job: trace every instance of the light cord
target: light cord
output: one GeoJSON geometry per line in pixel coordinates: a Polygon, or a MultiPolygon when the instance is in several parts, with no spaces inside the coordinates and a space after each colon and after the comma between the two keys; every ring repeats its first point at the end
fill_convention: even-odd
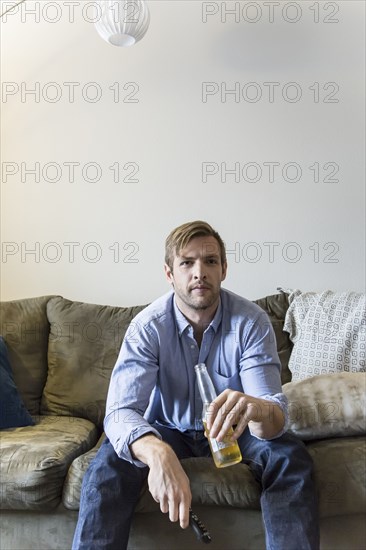
{"type": "Polygon", "coordinates": [[[8,8],[5,12],[0,15],[0,19],[9,12],[14,9],[21,4],[25,2],[25,0],[20,0],[18,3],[8,8]]]}

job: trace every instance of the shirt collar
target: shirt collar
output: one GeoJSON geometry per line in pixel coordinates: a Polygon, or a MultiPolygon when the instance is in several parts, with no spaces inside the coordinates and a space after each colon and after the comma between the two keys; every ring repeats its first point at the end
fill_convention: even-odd
{"type": "MultiPolygon", "coordinates": [[[[179,336],[181,336],[186,329],[191,326],[189,322],[180,310],[176,304],[175,295],[173,297],[173,307],[177,328],[178,328],[179,336]]],[[[219,304],[213,319],[207,328],[212,328],[216,334],[222,319],[222,304],[221,297],[220,295],[219,304]]]]}

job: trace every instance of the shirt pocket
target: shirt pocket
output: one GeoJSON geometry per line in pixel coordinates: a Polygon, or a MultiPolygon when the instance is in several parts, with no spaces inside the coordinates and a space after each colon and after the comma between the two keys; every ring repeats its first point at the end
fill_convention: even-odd
{"type": "Polygon", "coordinates": [[[217,393],[219,394],[225,390],[230,389],[243,392],[243,389],[239,372],[237,369],[235,373],[229,372],[224,374],[220,373],[216,370],[214,370],[213,375],[213,383],[215,387],[217,393]]]}

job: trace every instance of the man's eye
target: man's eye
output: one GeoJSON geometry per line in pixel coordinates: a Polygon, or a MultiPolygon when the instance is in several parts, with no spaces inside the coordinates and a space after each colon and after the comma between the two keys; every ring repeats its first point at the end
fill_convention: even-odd
{"type": "Polygon", "coordinates": [[[216,264],[219,262],[215,259],[209,259],[208,262],[210,264],[216,264]]]}
{"type": "Polygon", "coordinates": [[[191,261],[185,260],[187,261],[183,261],[179,264],[182,266],[190,265],[191,263],[191,261]]]}

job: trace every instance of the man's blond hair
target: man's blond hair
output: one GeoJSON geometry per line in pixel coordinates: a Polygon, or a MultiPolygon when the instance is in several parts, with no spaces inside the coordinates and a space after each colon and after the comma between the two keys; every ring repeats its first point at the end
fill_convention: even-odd
{"type": "Polygon", "coordinates": [[[198,237],[210,236],[215,238],[219,245],[222,266],[226,263],[226,254],[225,245],[218,232],[211,227],[208,223],[200,220],[189,222],[181,225],[171,231],[166,240],[165,245],[165,262],[172,271],[173,267],[174,257],[179,254],[180,251],[185,248],[192,239],[198,237]]]}

